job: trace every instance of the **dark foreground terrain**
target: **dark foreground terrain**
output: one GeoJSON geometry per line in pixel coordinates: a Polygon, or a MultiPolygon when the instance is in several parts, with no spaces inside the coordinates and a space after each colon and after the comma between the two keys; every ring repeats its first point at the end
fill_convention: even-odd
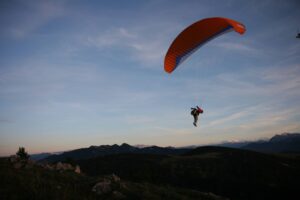
{"type": "Polygon", "coordinates": [[[61,171],[46,169],[36,164],[15,169],[7,158],[1,158],[0,163],[0,199],[205,199],[292,199],[298,195],[298,183],[300,176],[300,157],[296,154],[266,154],[245,150],[220,147],[200,147],[180,155],[136,154],[132,153],[108,155],[82,160],[66,160],[74,165],[78,164],[82,170],[80,174],[70,171],[61,171]],[[97,184],[100,188],[100,192],[95,189],[97,184]]]}
{"type": "Polygon", "coordinates": [[[189,199],[218,200],[225,200],[225,198],[209,193],[201,192],[194,190],[185,188],[181,188],[168,185],[157,185],[145,182],[137,182],[120,179],[121,178],[113,174],[109,175],[89,176],[82,174],[78,174],[72,171],[64,170],[47,169],[41,165],[33,164],[25,165],[24,167],[16,169],[9,160],[8,158],[0,158],[0,200],[18,199],[23,200],[58,199],[63,200],[78,199],[82,200],[87,199],[102,199],[106,200],[115,199],[128,199],[132,200],[139,199],[189,199]]]}

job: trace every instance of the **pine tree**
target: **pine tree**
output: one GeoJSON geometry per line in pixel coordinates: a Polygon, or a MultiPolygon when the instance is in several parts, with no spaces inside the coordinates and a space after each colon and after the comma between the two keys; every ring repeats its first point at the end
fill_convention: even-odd
{"type": "Polygon", "coordinates": [[[17,153],[15,154],[22,160],[27,161],[29,157],[28,153],[26,152],[24,147],[19,147],[19,149],[17,153]]]}

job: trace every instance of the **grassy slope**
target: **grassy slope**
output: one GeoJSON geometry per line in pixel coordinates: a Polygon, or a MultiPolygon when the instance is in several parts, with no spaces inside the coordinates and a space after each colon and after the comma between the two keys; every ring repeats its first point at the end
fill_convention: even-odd
{"type": "Polygon", "coordinates": [[[85,197],[90,197],[90,189],[92,186],[92,179],[82,176],[76,174],[71,172],[61,173],[56,171],[52,171],[44,169],[38,166],[36,166],[26,169],[27,168],[19,169],[14,169],[7,159],[1,158],[0,163],[0,199],[85,199],[85,197]]]}
{"type": "Polygon", "coordinates": [[[299,159],[259,153],[250,151],[219,147],[203,147],[194,150],[182,156],[173,156],[139,155],[131,154],[106,156],[79,162],[84,172],[91,175],[99,175],[113,173],[132,181],[143,181],[158,184],[170,185],[178,187],[193,189],[205,192],[210,192],[235,199],[254,199],[287,198],[297,194],[297,190],[296,186],[300,176],[299,159]]]}
{"type": "Polygon", "coordinates": [[[97,176],[91,177],[84,175],[75,174],[74,172],[62,172],[46,170],[38,166],[34,166],[29,168],[15,169],[7,159],[1,157],[0,162],[0,199],[28,199],[32,200],[37,199],[94,199],[189,199],[220,200],[225,199],[214,195],[206,193],[202,193],[198,191],[169,186],[160,186],[145,182],[141,183],[121,180],[121,182],[114,184],[112,192],[99,196],[92,192],[92,188],[97,182],[103,178],[103,176],[97,176]],[[115,192],[121,193],[123,195],[115,195],[115,192]]]}

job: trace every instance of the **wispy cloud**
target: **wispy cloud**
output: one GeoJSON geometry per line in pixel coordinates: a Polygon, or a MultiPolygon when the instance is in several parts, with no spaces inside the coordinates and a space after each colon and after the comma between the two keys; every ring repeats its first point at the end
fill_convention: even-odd
{"type": "MultiPolygon", "coordinates": [[[[5,32],[5,31],[15,38],[23,38],[29,35],[35,31],[40,27],[52,20],[63,15],[65,11],[64,2],[62,1],[51,1],[45,0],[47,1],[37,1],[17,2],[13,2],[16,4],[22,4],[24,7],[18,7],[17,9],[10,12],[4,12],[3,15],[11,22],[1,30],[5,32]]],[[[15,4],[11,6],[16,6],[15,4]]]]}
{"type": "Polygon", "coordinates": [[[257,53],[257,49],[254,48],[249,46],[250,45],[241,44],[243,43],[229,42],[219,42],[213,45],[221,48],[224,48],[226,50],[239,51],[243,51],[243,52],[256,54],[257,53]]]}
{"type": "Polygon", "coordinates": [[[249,115],[253,113],[252,109],[248,109],[244,110],[241,111],[237,112],[236,112],[227,116],[223,116],[220,118],[212,121],[208,123],[207,127],[214,126],[221,126],[227,123],[229,123],[233,122],[237,120],[240,120],[244,118],[249,116],[249,115]]]}
{"type": "Polygon", "coordinates": [[[142,29],[134,27],[128,28],[121,27],[115,28],[100,33],[95,36],[88,37],[86,44],[91,46],[95,46],[101,50],[109,50],[117,48],[123,49],[124,53],[129,54],[132,59],[149,66],[149,65],[161,63],[166,50],[166,39],[167,35],[164,35],[160,32],[153,33],[155,29],[150,30],[149,28],[142,29]]]}
{"type": "Polygon", "coordinates": [[[253,118],[244,123],[240,124],[239,127],[241,132],[248,133],[252,133],[271,136],[275,133],[292,132],[299,131],[300,126],[297,120],[297,117],[299,117],[299,113],[300,109],[296,110],[294,108],[290,109],[291,108],[276,110],[275,112],[272,107],[271,109],[267,110],[263,113],[260,113],[253,118]]]}
{"type": "Polygon", "coordinates": [[[300,69],[299,65],[293,65],[289,66],[278,66],[263,68],[255,67],[244,72],[232,73],[224,73],[217,76],[218,83],[220,88],[223,88],[223,90],[232,95],[233,93],[240,94],[249,94],[259,96],[266,96],[270,97],[276,95],[284,96],[288,95],[299,96],[300,94],[298,89],[300,86],[300,69]]]}
{"type": "Polygon", "coordinates": [[[116,28],[109,30],[107,30],[98,34],[95,36],[89,36],[87,39],[87,45],[95,46],[101,49],[104,48],[110,47],[111,48],[115,47],[128,46],[132,40],[136,39],[137,37],[138,36],[134,33],[122,27],[118,27],[120,28],[116,28]]]}

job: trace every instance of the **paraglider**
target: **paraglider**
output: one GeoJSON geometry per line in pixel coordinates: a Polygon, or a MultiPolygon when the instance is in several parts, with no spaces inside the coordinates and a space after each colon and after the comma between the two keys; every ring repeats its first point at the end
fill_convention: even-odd
{"type": "Polygon", "coordinates": [[[246,30],[245,26],[241,23],[227,18],[215,17],[213,18],[208,18],[200,20],[189,26],[180,33],[175,39],[170,46],[166,54],[164,62],[164,68],[166,72],[171,73],[188,57],[192,54],[203,45],[213,39],[223,34],[234,30],[235,31],[240,34],[243,34],[246,30]]]}
{"type": "MultiPolygon", "coordinates": [[[[240,34],[244,34],[246,30],[245,26],[241,23],[231,19],[219,17],[209,18],[203,19],[194,23],[183,30],[174,40],[170,46],[165,56],[164,63],[164,69],[167,73],[171,73],[186,59],[202,46],[206,43],[219,36],[230,31],[234,31],[240,34]]],[[[194,118],[193,126],[197,126],[198,116],[203,113],[203,110],[196,105],[196,108],[192,108],[191,114],[194,118]]]]}
{"type": "Polygon", "coordinates": [[[196,106],[196,108],[191,108],[191,114],[194,118],[193,126],[194,125],[196,127],[197,127],[197,123],[199,114],[202,114],[203,112],[203,111],[200,107],[196,106]]]}

